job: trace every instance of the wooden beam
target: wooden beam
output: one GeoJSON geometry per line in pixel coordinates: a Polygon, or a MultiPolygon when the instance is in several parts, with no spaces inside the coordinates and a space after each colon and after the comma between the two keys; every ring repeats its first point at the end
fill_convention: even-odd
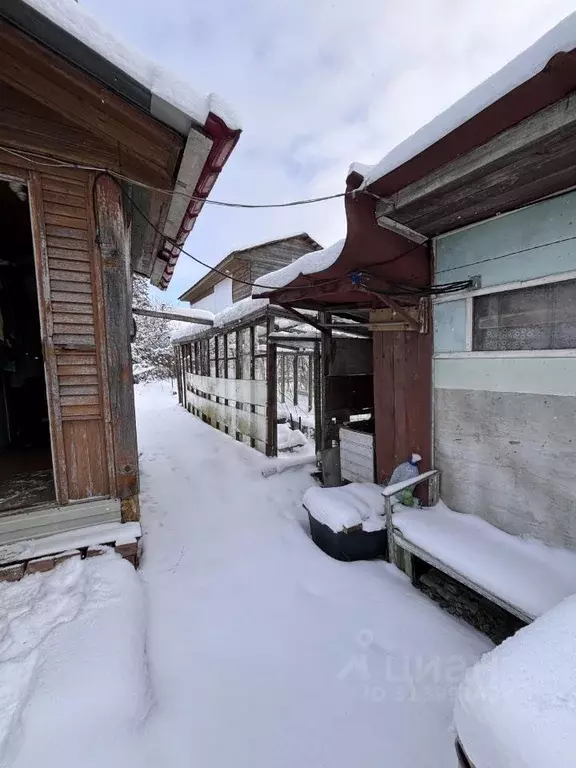
{"type": "Polygon", "coordinates": [[[392,210],[399,210],[462,180],[468,176],[478,173],[497,163],[501,163],[515,153],[547,140],[560,131],[565,131],[576,126],[576,93],[569,96],[503,132],[485,144],[460,157],[395,193],[390,200],[378,203],[376,210],[377,219],[387,216],[392,210]]]}
{"type": "Polygon", "coordinates": [[[400,235],[405,238],[420,245],[424,243],[429,239],[428,236],[418,232],[403,224],[392,219],[387,216],[378,213],[378,208],[376,214],[376,219],[379,226],[400,235]]]}
{"type": "Polygon", "coordinates": [[[185,314],[181,314],[177,311],[163,310],[155,310],[137,307],[132,307],[132,313],[138,315],[156,318],[161,318],[202,325],[213,326],[213,321],[206,318],[194,318],[185,314]]]}
{"type": "Polygon", "coordinates": [[[267,428],[266,455],[270,457],[277,457],[277,350],[276,345],[271,338],[274,327],[274,317],[269,316],[267,319],[267,403],[266,412],[267,428]]]}
{"type": "Polygon", "coordinates": [[[322,325],[315,320],[307,315],[303,314],[289,306],[282,304],[284,305],[280,305],[288,314],[301,322],[301,323],[309,325],[317,329],[320,332],[324,334],[325,330],[322,325]]]}

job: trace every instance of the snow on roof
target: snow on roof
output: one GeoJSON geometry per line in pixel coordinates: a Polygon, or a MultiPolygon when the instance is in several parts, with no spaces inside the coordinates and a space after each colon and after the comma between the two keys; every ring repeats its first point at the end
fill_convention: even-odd
{"type": "Polygon", "coordinates": [[[455,721],[460,739],[469,758],[475,765],[493,768],[544,768],[573,765],[576,752],[576,595],[573,595],[483,657],[467,674],[457,696],[455,721]]]}
{"type": "Polygon", "coordinates": [[[269,303],[267,299],[262,298],[258,299],[254,299],[248,297],[231,305],[215,315],[214,320],[214,327],[222,327],[231,323],[240,321],[245,317],[267,307],[269,303]]]}
{"type": "Polygon", "coordinates": [[[210,326],[207,326],[203,324],[192,323],[181,321],[172,321],[171,326],[171,332],[170,337],[172,342],[178,341],[185,338],[191,337],[203,331],[208,330],[210,326]]]}
{"type": "MultiPolygon", "coordinates": [[[[267,307],[269,303],[268,299],[261,298],[257,299],[248,297],[231,305],[213,316],[213,327],[217,328],[221,328],[231,323],[240,321],[246,317],[255,313],[267,307]]],[[[209,326],[183,322],[174,322],[171,337],[172,341],[180,341],[191,338],[209,330],[209,326]]],[[[199,310],[191,310],[195,313],[199,310]]]]}
{"type": "Polygon", "coordinates": [[[202,95],[196,92],[188,83],[144,56],[122,42],[81,5],[73,0],[23,0],[30,6],[140,83],[152,93],[183,112],[200,125],[204,125],[210,112],[216,114],[232,129],[239,129],[238,121],[231,108],[215,94],[202,95]]]}
{"type": "Polygon", "coordinates": [[[214,321],[214,315],[211,311],[197,308],[188,308],[174,307],[163,311],[168,314],[172,314],[176,316],[180,316],[189,317],[190,319],[207,320],[214,321]]]}
{"type": "Polygon", "coordinates": [[[557,52],[569,51],[576,47],[576,12],[574,12],[505,66],[431,121],[386,154],[380,162],[370,167],[359,163],[353,163],[350,170],[356,170],[364,176],[364,186],[368,186],[404,164],[428,148],[505,95],[540,72],[557,52]]]}
{"type": "Polygon", "coordinates": [[[308,275],[328,269],[336,262],[344,247],[345,238],[321,250],[308,252],[293,262],[282,268],[258,278],[252,291],[254,296],[265,294],[270,290],[280,288],[288,285],[302,275],[308,275]]]}

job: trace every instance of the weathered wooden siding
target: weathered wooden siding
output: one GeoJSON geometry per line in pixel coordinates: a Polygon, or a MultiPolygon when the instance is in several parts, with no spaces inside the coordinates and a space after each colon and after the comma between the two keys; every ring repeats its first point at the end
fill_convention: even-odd
{"type": "MultiPolygon", "coordinates": [[[[315,248],[314,241],[307,237],[298,235],[278,241],[266,243],[244,250],[231,253],[217,265],[218,270],[252,284],[257,278],[283,267],[315,248]]],[[[217,284],[227,279],[212,271],[202,278],[180,297],[183,301],[189,301],[194,306],[211,292],[217,284]]],[[[233,282],[232,297],[234,302],[238,301],[251,295],[251,286],[238,282],[233,282]]]]}
{"type": "Polygon", "coordinates": [[[291,263],[304,254],[314,250],[309,239],[306,237],[297,236],[272,243],[263,245],[253,249],[245,256],[251,261],[251,278],[253,282],[259,277],[281,268],[291,263]]]}
{"type": "MultiPolygon", "coordinates": [[[[472,299],[437,302],[434,307],[435,350],[434,371],[434,400],[435,464],[442,472],[442,496],[449,505],[460,511],[478,515],[509,532],[539,538],[548,543],[576,547],[576,491],[572,462],[576,433],[576,359],[574,350],[471,352],[472,299]]],[[[440,238],[436,244],[436,282],[478,277],[482,288],[495,288],[519,281],[555,277],[576,270],[576,253],[573,246],[576,235],[576,193],[572,192],[440,238]]]]}
{"type": "Polygon", "coordinates": [[[232,301],[236,302],[251,295],[252,288],[249,284],[251,280],[251,267],[250,262],[244,259],[237,259],[233,261],[229,271],[233,280],[232,287],[232,301]]]}
{"type": "Polygon", "coordinates": [[[349,428],[341,428],[339,433],[340,443],[340,463],[342,479],[352,482],[375,482],[375,466],[374,435],[349,428]]]}
{"type": "Polygon", "coordinates": [[[374,359],[374,402],[375,406],[377,482],[389,477],[397,464],[408,459],[414,451],[422,456],[421,470],[427,470],[431,464],[431,448],[432,334],[422,334],[414,332],[389,332],[375,331],[373,337],[374,359]]]}

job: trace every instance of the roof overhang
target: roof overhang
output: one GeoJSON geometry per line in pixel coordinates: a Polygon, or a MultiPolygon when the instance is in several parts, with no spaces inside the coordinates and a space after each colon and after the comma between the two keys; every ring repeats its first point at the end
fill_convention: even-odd
{"type": "Polygon", "coordinates": [[[555,54],[543,70],[506,94],[412,159],[369,185],[366,190],[383,199],[377,209],[377,217],[387,217],[422,234],[431,237],[534,202],[572,187],[576,184],[576,50],[555,54]]]}
{"type": "Polygon", "coordinates": [[[283,288],[260,294],[279,304],[315,308],[327,308],[348,303],[358,306],[375,305],[371,297],[362,296],[363,289],[354,284],[356,273],[367,272],[383,282],[410,284],[414,286],[430,284],[428,244],[431,238],[576,187],[576,49],[554,55],[543,70],[499,99],[419,154],[366,187],[362,176],[354,171],[348,178],[348,191],[358,190],[358,195],[346,197],[347,235],[344,247],[337,261],[327,270],[299,278],[283,288]]]}
{"type": "Polygon", "coordinates": [[[139,206],[162,234],[138,232],[133,239],[132,264],[136,271],[150,278],[152,283],[162,289],[167,288],[181,249],[196,220],[211,189],[240,136],[241,130],[229,128],[222,118],[210,111],[203,126],[188,115],[163,99],[83,42],[22,0],[0,0],[0,16],[64,60],[73,65],[157,121],[187,139],[176,173],[174,190],[179,193],[167,201],[167,195],[135,187],[131,193],[139,206]],[[201,198],[187,201],[186,195],[201,198]],[[155,250],[146,255],[146,246],[155,250]]]}
{"type": "Polygon", "coordinates": [[[229,128],[223,120],[213,113],[209,113],[204,129],[205,133],[191,132],[188,139],[179,168],[175,189],[179,194],[173,196],[163,232],[164,240],[160,247],[151,276],[151,283],[162,289],[167,288],[173,273],[182,248],[196,221],[220,173],[239,139],[240,131],[229,128]],[[193,198],[187,203],[187,194],[192,194],[193,198]]]}
{"type": "MultiPolygon", "coordinates": [[[[377,200],[371,196],[359,193],[345,197],[347,233],[344,245],[336,262],[326,270],[299,277],[287,286],[259,294],[275,304],[313,309],[328,309],[332,307],[343,310],[347,305],[356,308],[377,308],[383,306],[377,293],[366,288],[369,282],[376,289],[385,291],[388,286],[392,284],[420,287],[430,285],[430,262],[427,242],[415,242],[403,233],[379,226],[376,219],[377,200]]],[[[359,189],[363,178],[357,174],[350,174],[347,184],[347,192],[359,189]]]]}

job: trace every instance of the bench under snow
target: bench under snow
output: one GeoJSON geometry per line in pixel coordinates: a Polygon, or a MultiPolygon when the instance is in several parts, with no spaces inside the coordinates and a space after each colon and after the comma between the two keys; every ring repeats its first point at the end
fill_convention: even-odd
{"type": "Polygon", "coordinates": [[[508,534],[476,516],[455,512],[440,502],[433,507],[418,509],[396,506],[393,518],[395,545],[423,560],[476,591],[528,623],[576,592],[576,553],[508,534]]]}

